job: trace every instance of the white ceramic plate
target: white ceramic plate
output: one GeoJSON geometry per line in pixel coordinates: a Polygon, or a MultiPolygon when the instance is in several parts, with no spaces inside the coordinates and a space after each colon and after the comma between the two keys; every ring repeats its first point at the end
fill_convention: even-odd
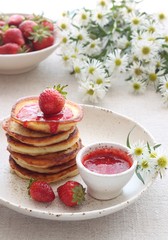
{"type": "MultiPolygon", "coordinates": [[[[151,181],[145,184],[144,186],[135,174],[130,182],[125,186],[121,195],[113,200],[103,201],[96,200],[87,195],[86,200],[82,206],[72,208],[64,206],[57,197],[51,204],[41,204],[30,199],[27,192],[28,181],[20,179],[20,178],[10,172],[8,161],[9,154],[6,149],[7,145],[5,133],[1,129],[0,134],[1,143],[0,146],[0,157],[1,155],[0,166],[1,171],[0,178],[1,185],[0,192],[0,203],[7,207],[23,214],[35,217],[54,220],[68,221],[77,220],[82,220],[96,218],[113,213],[124,208],[132,203],[141,196],[141,195],[152,183],[151,181]]],[[[108,110],[97,107],[83,105],[84,111],[84,117],[79,126],[80,135],[84,145],[100,141],[114,141],[122,144],[126,144],[127,135],[133,127],[135,127],[130,136],[130,142],[132,143],[139,140],[147,141],[152,144],[154,144],[153,137],[140,125],[128,118],[108,110]]],[[[51,184],[55,192],[59,184],[63,183],[62,181],[58,184],[51,184]]],[[[79,175],[72,179],[79,181],[84,185],[79,175]]]]}

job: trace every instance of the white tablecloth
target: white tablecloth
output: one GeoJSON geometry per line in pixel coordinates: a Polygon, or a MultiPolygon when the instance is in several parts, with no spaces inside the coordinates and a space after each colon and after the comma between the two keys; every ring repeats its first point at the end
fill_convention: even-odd
{"type": "MultiPolygon", "coordinates": [[[[134,239],[139,240],[164,240],[168,239],[168,173],[163,180],[157,179],[154,183],[135,203],[120,211],[105,217],[91,220],[71,222],[66,222],[52,221],[29,217],[18,213],[0,205],[0,240],[27,240],[31,239],[40,240],[71,239],[75,240],[79,239],[82,240],[86,239],[91,240],[105,240],[109,239],[118,240],[130,240],[134,239]]],[[[56,83],[68,84],[68,98],[81,104],[81,99],[78,93],[78,86],[73,77],[65,69],[55,53],[46,60],[41,63],[37,68],[30,72],[23,74],[12,76],[7,76],[0,75],[0,119],[10,114],[11,107],[18,98],[28,95],[36,95],[40,92],[47,86],[52,86],[56,83]]],[[[164,147],[168,149],[168,135],[167,131],[168,115],[168,109],[162,104],[160,95],[155,93],[153,90],[149,90],[143,95],[139,96],[135,96],[129,93],[127,84],[123,82],[114,82],[113,86],[103,101],[97,105],[107,108],[131,118],[139,123],[151,133],[158,143],[161,143],[164,147]]],[[[1,12],[43,12],[50,16],[57,18],[57,14],[66,9],[80,6],[93,7],[96,1],[70,1],[66,0],[60,1],[56,0],[42,1],[20,1],[22,0],[12,1],[6,0],[1,3],[1,12]]],[[[165,10],[168,6],[168,1],[166,0],[155,3],[150,0],[145,0],[142,6],[150,11],[165,10]]]]}

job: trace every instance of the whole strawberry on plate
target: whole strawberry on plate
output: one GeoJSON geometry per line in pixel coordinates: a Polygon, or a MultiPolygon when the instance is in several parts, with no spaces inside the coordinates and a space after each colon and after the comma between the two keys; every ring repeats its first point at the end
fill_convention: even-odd
{"type": "Polygon", "coordinates": [[[51,202],[55,199],[55,195],[52,188],[51,187],[47,182],[42,181],[38,180],[39,181],[31,180],[30,181],[28,188],[28,192],[32,199],[39,202],[43,202],[46,203],[51,202]]]}
{"type": "Polygon", "coordinates": [[[76,206],[82,204],[85,199],[85,188],[83,188],[82,184],[78,183],[80,182],[72,181],[67,181],[66,183],[62,185],[57,188],[58,195],[62,202],[66,205],[71,207],[76,206]]]}
{"type": "Polygon", "coordinates": [[[62,90],[67,86],[62,86],[62,88],[59,84],[58,86],[54,86],[53,88],[48,88],[46,89],[40,94],[39,99],[39,106],[42,112],[46,115],[50,115],[59,113],[63,108],[65,103],[65,100],[66,92],[62,90]]]}

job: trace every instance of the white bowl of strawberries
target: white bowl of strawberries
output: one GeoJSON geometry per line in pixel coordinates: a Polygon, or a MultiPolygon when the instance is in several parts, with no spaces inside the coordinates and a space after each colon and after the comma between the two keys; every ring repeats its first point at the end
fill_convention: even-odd
{"type": "Polygon", "coordinates": [[[26,72],[31,70],[37,66],[40,62],[44,60],[55,51],[59,44],[56,35],[56,31],[55,26],[52,20],[46,18],[42,15],[38,15],[32,14],[33,15],[23,14],[1,14],[0,17],[0,74],[17,74],[26,72]]]}

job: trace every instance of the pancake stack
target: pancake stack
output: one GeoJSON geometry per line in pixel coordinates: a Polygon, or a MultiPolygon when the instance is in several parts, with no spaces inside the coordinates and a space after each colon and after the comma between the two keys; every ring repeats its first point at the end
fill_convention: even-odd
{"type": "Polygon", "coordinates": [[[66,101],[64,108],[59,114],[53,116],[45,117],[38,107],[38,97],[21,98],[12,108],[11,116],[3,122],[3,127],[6,133],[8,144],[7,148],[10,154],[9,161],[11,169],[20,177],[26,179],[31,179],[42,180],[50,183],[59,181],[68,177],[74,176],[78,174],[76,163],[76,155],[82,146],[78,128],[77,127],[77,123],[82,120],[83,114],[81,107],[74,103],[67,100],[66,101]]]}

